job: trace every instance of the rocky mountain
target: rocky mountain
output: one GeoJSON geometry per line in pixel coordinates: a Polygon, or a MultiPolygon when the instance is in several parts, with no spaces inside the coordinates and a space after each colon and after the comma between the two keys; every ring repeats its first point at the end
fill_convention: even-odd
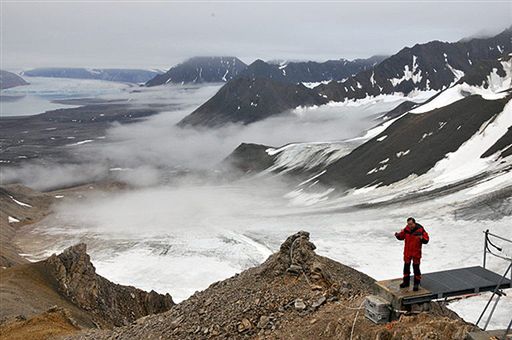
{"type": "Polygon", "coordinates": [[[171,68],[168,72],[157,76],[146,83],[147,86],[155,86],[170,83],[179,83],[227,82],[239,76],[253,78],[266,78],[296,84],[301,82],[308,83],[313,83],[333,80],[340,81],[361,71],[372,67],[384,59],[384,56],[374,56],[370,58],[350,60],[342,59],[323,62],[307,61],[283,61],[279,63],[267,62],[258,59],[248,66],[235,57],[197,57],[191,58],[182,63],[171,68]]]}
{"type": "Polygon", "coordinates": [[[266,78],[258,78],[238,77],[225,85],[209,100],[179,122],[178,126],[202,126],[211,127],[223,125],[229,123],[237,123],[248,124],[286,111],[301,106],[321,105],[327,103],[327,100],[319,95],[314,91],[301,84],[293,84],[276,81],[266,78]]]}
{"type": "Polygon", "coordinates": [[[0,295],[2,302],[2,308],[0,312],[0,334],[5,338],[27,338],[33,323],[39,323],[38,332],[50,330],[53,335],[85,328],[109,328],[128,324],[141,317],[154,313],[160,313],[168,310],[175,304],[169,294],[163,295],[153,291],[149,293],[133,287],[115,284],[96,274],[95,269],[87,253],[85,244],[79,244],[67,249],[59,255],[53,255],[46,260],[37,262],[17,265],[0,271],[0,295]]]}
{"type": "Polygon", "coordinates": [[[193,57],[173,67],[163,74],[158,75],[146,82],[146,86],[155,86],[170,83],[178,83],[176,84],[189,83],[220,82],[226,82],[238,76],[247,66],[246,64],[236,57],[193,57]]]}
{"type": "Polygon", "coordinates": [[[406,101],[382,116],[383,122],[373,130],[377,131],[361,144],[351,147],[349,142],[331,143],[297,143],[264,150],[261,146],[243,144],[227,158],[234,167],[245,172],[270,172],[299,175],[308,181],[335,188],[357,188],[387,185],[413,177],[418,178],[415,182],[430,185],[432,181],[440,182],[442,178],[446,184],[483,178],[487,175],[510,171],[512,150],[512,113],[510,103],[512,96],[512,56],[493,61],[486,61],[476,64],[455,84],[422,103],[406,101]]]}
{"type": "Polygon", "coordinates": [[[160,71],[139,69],[125,69],[93,68],[63,68],[57,67],[55,68],[37,68],[30,70],[23,71],[22,75],[29,77],[41,77],[62,78],[85,79],[92,79],[119,82],[134,83],[144,83],[161,73],[160,71]]]}
{"type": "Polygon", "coordinates": [[[336,82],[319,85],[316,89],[330,100],[339,101],[346,99],[358,99],[381,94],[390,94],[398,92],[407,95],[414,91],[441,90],[445,89],[459,80],[467,73],[474,69],[474,65],[480,62],[490,60],[496,60],[507,55],[512,52],[512,27],[493,37],[465,40],[452,43],[437,41],[433,41],[423,44],[417,44],[412,47],[407,47],[376,65],[372,69],[364,70],[340,83],[336,82]]]}
{"type": "Polygon", "coordinates": [[[386,58],[385,56],[375,56],[365,59],[345,60],[347,59],[331,60],[323,62],[306,61],[302,62],[290,62],[284,61],[277,64],[256,60],[245,69],[241,75],[254,78],[261,77],[291,83],[310,83],[327,82],[332,80],[337,81],[341,81],[362,71],[371,68],[386,58]]]}
{"type": "Polygon", "coordinates": [[[22,78],[16,74],[8,71],[2,70],[0,70],[0,90],[18,86],[26,85],[30,84],[27,82],[22,78]]]}
{"type": "Polygon", "coordinates": [[[479,84],[487,78],[495,67],[499,78],[504,75],[501,64],[496,60],[512,52],[512,27],[491,38],[466,40],[453,43],[435,41],[404,48],[396,54],[379,62],[380,58],[354,62],[348,68],[331,79],[339,79],[353,71],[352,67],[364,69],[342,81],[334,81],[316,86],[307,94],[307,98],[315,98],[314,92],[321,98],[313,100],[300,100],[289,102],[287,98],[292,88],[277,84],[318,79],[331,73],[320,68],[329,68],[328,64],[292,63],[278,65],[257,60],[242,72],[241,78],[256,79],[261,83],[265,83],[274,90],[271,96],[261,97],[261,89],[247,86],[247,82],[239,79],[235,82],[230,82],[206,103],[184,120],[192,125],[215,126],[229,122],[242,122],[246,124],[289,110],[294,105],[317,105],[332,101],[343,101],[349,99],[361,99],[366,97],[398,93],[408,95],[416,91],[442,91],[464,78],[465,82],[472,85],[479,84]],[[289,105],[279,105],[275,103],[288,101],[289,105]],[[255,105],[255,99],[259,96],[258,109],[255,105]],[[252,116],[247,120],[239,118],[241,116],[252,116]]]}
{"type": "Polygon", "coordinates": [[[440,339],[462,339],[476,327],[462,321],[456,314],[434,302],[430,306],[430,312],[401,317],[390,326],[383,324],[377,325],[362,316],[361,306],[365,296],[372,293],[374,280],[366,275],[333,260],[317,255],[307,232],[301,231],[287,238],[282,244],[278,252],[273,254],[261,265],[244,271],[226,280],[214,283],[206,290],[199,292],[162,314],[145,317],[132,324],[109,331],[88,331],[68,337],[68,339],[207,339],[211,338],[230,339],[317,339],[349,339],[352,333],[359,339],[414,339],[426,337],[440,339]]]}

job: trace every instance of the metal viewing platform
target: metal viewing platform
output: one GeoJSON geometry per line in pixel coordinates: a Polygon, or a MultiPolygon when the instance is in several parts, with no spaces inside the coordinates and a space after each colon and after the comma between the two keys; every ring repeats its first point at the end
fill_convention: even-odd
{"type": "Polygon", "coordinates": [[[405,306],[423,303],[445,298],[492,291],[500,289],[512,288],[512,280],[504,278],[498,274],[479,266],[461,268],[430,273],[423,274],[420,290],[416,292],[412,291],[412,287],[404,289],[399,288],[402,279],[397,279],[378,281],[377,284],[380,292],[388,297],[394,307],[400,309],[405,306]]]}
{"type": "Polygon", "coordinates": [[[490,332],[486,330],[500,299],[505,293],[503,289],[512,288],[512,259],[503,253],[503,248],[494,243],[491,238],[496,241],[512,243],[512,240],[493,234],[486,229],[484,243],[483,266],[477,266],[453,269],[423,274],[419,291],[413,291],[412,286],[407,288],[399,288],[402,278],[379,281],[375,283],[375,294],[384,299],[382,303],[371,303],[376,297],[368,297],[367,310],[368,318],[375,322],[380,323],[398,318],[403,313],[428,311],[431,307],[430,302],[436,300],[444,300],[478,294],[485,292],[493,292],[476,323],[477,327],[481,321],[485,319],[485,324],[481,330],[470,334],[471,339],[479,340],[494,335],[496,339],[507,339],[512,338],[512,318],[509,323],[506,330],[490,332]],[[508,262],[504,274],[499,274],[486,268],[487,253],[508,262]],[[390,312],[385,315],[377,308],[386,303],[390,312]]]}

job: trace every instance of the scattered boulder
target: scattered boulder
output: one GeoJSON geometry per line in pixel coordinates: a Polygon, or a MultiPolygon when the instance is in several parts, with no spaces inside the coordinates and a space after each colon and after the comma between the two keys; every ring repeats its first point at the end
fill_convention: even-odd
{"type": "Polygon", "coordinates": [[[294,306],[297,311],[304,311],[302,310],[306,309],[306,305],[303,300],[298,298],[294,302],[294,306]]]}

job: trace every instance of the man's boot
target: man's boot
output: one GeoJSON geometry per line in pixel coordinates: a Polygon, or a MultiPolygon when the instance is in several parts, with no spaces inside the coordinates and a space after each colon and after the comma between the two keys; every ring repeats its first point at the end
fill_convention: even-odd
{"type": "Polygon", "coordinates": [[[413,291],[418,291],[421,279],[421,277],[420,264],[418,263],[414,264],[413,262],[414,276],[414,282],[413,291]]]}
{"type": "Polygon", "coordinates": [[[408,275],[409,276],[404,276],[403,279],[402,283],[398,286],[401,288],[405,288],[410,286],[410,276],[408,275]]]}
{"type": "Polygon", "coordinates": [[[417,291],[419,290],[420,280],[421,279],[416,279],[415,277],[413,287],[413,291],[417,291]]]}

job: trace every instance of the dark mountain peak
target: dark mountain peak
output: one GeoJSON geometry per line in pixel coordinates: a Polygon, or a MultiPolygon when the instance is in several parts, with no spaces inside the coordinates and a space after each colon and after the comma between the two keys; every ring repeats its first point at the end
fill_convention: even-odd
{"type": "Polygon", "coordinates": [[[182,120],[178,125],[206,126],[212,127],[230,123],[238,123],[247,124],[302,106],[326,104],[326,100],[314,91],[302,85],[292,84],[275,80],[265,77],[241,76],[227,83],[208,101],[182,120]]]}
{"type": "Polygon", "coordinates": [[[340,81],[361,71],[372,67],[381,61],[385,57],[379,56],[374,56],[368,59],[356,59],[351,61],[342,58],[337,60],[328,60],[324,62],[308,61],[287,61],[278,63],[268,62],[258,59],[248,66],[246,70],[242,72],[242,75],[250,77],[264,77],[279,81],[297,84],[302,82],[311,83],[315,83],[329,81],[333,80],[340,81]]]}
{"type": "Polygon", "coordinates": [[[248,66],[235,56],[195,56],[173,67],[163,74],[155,77],[146,83],[146,86],[155,86],[170,83],[175,83],[179,84],[190,83],[219,82],[227,82],[237,76],[248,66]]]}

